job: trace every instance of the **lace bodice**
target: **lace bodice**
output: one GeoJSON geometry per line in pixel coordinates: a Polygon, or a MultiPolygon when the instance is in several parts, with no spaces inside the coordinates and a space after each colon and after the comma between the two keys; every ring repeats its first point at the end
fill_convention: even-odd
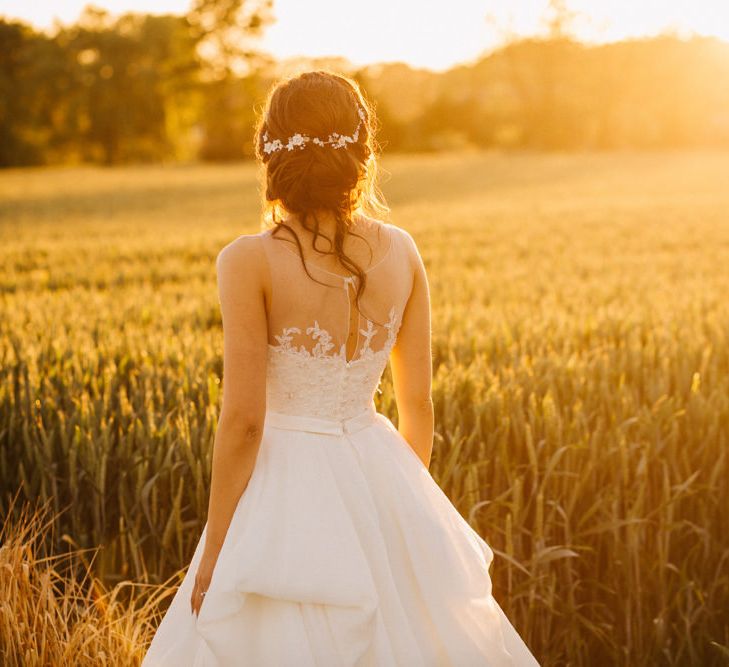
{"type": "Polygon", "coordinates": [[[367,269],[367,283],[360,303],[362,312],[357,312],[354,303],[355,277],[336,274],[307,262],[310,273],[319,280],[326,276],[326,285],[319,285],[306,275],[299,256],[268,230],[261,235],[268,257],[272,288],[269,325],[274,340],[268,342],[267,409],[278,412],[340,420],[357,414],[372,402],[398,334],[411,284],[408,258],[401,247],[400,232],[392,225],[383,225],[390,234],[390,243],[384,256],[367,269]],[[357,339],[353,353],[348,360],[347,341],[357,339]],[[373,317],[365,317],[367,311],[374,313],[373,317]]]}

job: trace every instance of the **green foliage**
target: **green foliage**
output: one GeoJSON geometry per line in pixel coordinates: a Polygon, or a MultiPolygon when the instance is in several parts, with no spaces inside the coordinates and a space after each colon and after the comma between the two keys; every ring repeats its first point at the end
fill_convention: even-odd
{"type": "Polygon", "coordinates": [[[729,80],[729,44],[713,38],[683,40],[667,36],[588,46],[563,35],[540,39],[530,38],[510,42],[471,65],[457,66],[441,74],[409,70],[401,64],[365,68],[358,78],[385,110],[386,118],[383,130],[391,150],[434,150],[465,145],[481,147],[571,150],[633,147],[644,148],[691,146],[729,146],[729,89],[723,82],[729,80]]]}
{"type": "Polygon", "coordinates": [[[64,65],[64,55],[58,44],[39,35],[20,23],[10,23],[0,19],[0,167],[16,165],[29,165],[43,163],[56,140],[59,120],[56,104],[68,91],[69,82],[64,65]]]}
{"type": "Polygon", "coordinates": [[[209,77],[213,80],[228,79],[237,74],[249,72],[261,61],[261,55],[255,48],[255,39],[260,37],[264,29],[273,22],[273,0],[194,0],[187,17],[200,44],[200,49],[205,55],[205,62],[209,77]]]}
{"type": "Polygon", "coordinates": [[[82,24],[59,35],[74,66],[76,81],[74,89],[78,93],[76,113],[69,117],[74,135],[79,136],[81,145],[91,152],[86,158],[96,158],[108,164],[133,159],[151,159],[174,156],[169,130],[190,103],[190,93],[194,86],[198,68],[194,53],[195,45],[185,18],[171,16],[125,15],[112,25],[103,20],[89,25],[82,24]]]}
{"type": "Polygon", "coordinates": [[[205,129],[198,156],[203,160],[216,161],[228,161],[254,157],[253,135],[256,119],[256,105],[264,99],[267,91],[265,81],[256,75],[242,78],[230,76],[208,83],[206,89],[201,124],[205,129]]]}
{"type": "MultiPolygon", "coordinates": [[[[418,242],[429,272],[433,309],[434,396],[436,435],[431,472],[460,511],[494,548],[494,594],[544,665],[720,665],[729,643],[726,508],[729,504],[729,301],[725,267],[729,262],[727,155],[714,153],[606,155],[449,155],[387,158],[382,166],[393,176],[383,187],[393,207],[393,222],[409,230],[418,242]]],[[[102,546],[93,567],[110,584],[125,579],[160,583],[187,565],[206,518],[211,452],[221,397],[222,336],[213,265],[218,250],[237,235],[259,230],[256,167],[240,166],[13,171],[0,176],[0,309],[0,506],[4,515],[16,489],[23,500],[48,499],[61,514],[56,531],[84,548],[102,546]]],[[[389,369],[376,398],[378,409],[397,421],[389,369]]],[[[60,538],[49,550],[60,554],[68,544],[60,538]]]]}
{"type": "Polygon", "coordinates": [[[196,118],[190,111],[196,104],[196,89],[199,66],[195,53],[196,45],[185,17],[126,14],[114,22],[103,12],[88,9],[78,24],[50,38],[23,30],[26,39],[17,40],[18,28],[0,21],[0,40],[8,44],[3,88],[8,90],[4,126],[10,140],[0,150],[0,161],[6,165],[63,160],[95,161],[110,164],[131,160],[138,161],[190,157],[190,150],[185,151],[184,140],[196,118]]]}
{"type": "Polygon", "coordinates": [[[64,162],[93,162],[107,164],[169,160],[230,159],[252,155],[253,104],[266,94],[253,71],[263,63],[252,42],[271,21],[271,0],[201,0],[195,3],[188,16],[127,14],[113,20],[107,12],[87,7],[76,24],[47,37],[19,23],[0,22],[0,166],[64,162]]]}
{"type": "MultiPolygon", "coordinates": [[[[186,17],[127,14],[113,21],[105,12],[88,8],[77,24],[48,37],[25,26],[0,20],[0,166],[69,162],[117,163],[199,159],[221,161],[252,158],[255,116],[274,80],[308,63],[276,64],[257,50],[256,40],[272,21],[271,0],[197,0],[186,17]]],[[[374,65],[357,70],[345,61],[310,61],[307,66],[339,68],[359,81],[374,104],[381,124],[378,140],[389,152],[438,151],[475,147],[553,150],[729,146],[729,55],[729,44],[714,38],[681,39],[665,36],[586,46],[564,32],[565,8],[554,2],[549,37],[513,40],[473,63],[439,73],[413,69],[402,63],[374,65]]]]}

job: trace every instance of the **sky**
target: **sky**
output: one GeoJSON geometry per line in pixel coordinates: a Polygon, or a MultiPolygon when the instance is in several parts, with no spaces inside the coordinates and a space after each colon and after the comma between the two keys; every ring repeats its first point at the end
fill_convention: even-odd
{"type": "MultiPolygon", "coordinates": [[[[379,62],[402,61],[414,66],[440,71],[459,63],[474,61],[501,41],[506,31],[522,35],[536,34],[542,29],[547,0],[400,0],[274,0],[275,24],[269,26],[259,46],[278,58],[297,56],[345,56],[356,66],[379,62]]],[[[601,42],[656,34],[668,30],[683,36],[692,34],[713,35],[729,41],[729,0],[567,0],[568,8],[577,13],[573,25],[575,34],[584,41],[601,42]]],[[[88,0],[0,0],[0,17],[21,19],[41,29],[51,29],[55,19],[67,24],[75,21],[88,0]]],[[[93,4],[116,14],[131,11],[162,13],[184,13],[188,8],[191,0],[96,0],[93,4]]]]}

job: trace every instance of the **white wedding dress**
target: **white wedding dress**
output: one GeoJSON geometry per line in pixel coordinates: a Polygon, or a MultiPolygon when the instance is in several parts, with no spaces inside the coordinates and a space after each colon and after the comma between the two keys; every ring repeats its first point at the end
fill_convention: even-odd
{"type": "Polygon", "coordinates": [[[381,226],[383,252],[368,269],[361,314],[354,308],[352,280],[306,261],[310,274],[327,286],[313,281],[305,273],[295,245],[272,237],[270,229],[258,235],[271,275],[270,332],[267,384],[267,410],[259,453],[249,484],[239,500],[198,616],[191,613],[190,598],[205,539],[206,524],[187,572],[148,649],[142,667],[466,667],[539,666],[493,597],[489,570],[494,552],[455,508],[419,458],[388,418],[375,410],[373,399],[398,332],[413,281],[412,238],[394,225],[381,226]],[[357,326],[356,350],[347,360],[346,339],[357,326]]]}

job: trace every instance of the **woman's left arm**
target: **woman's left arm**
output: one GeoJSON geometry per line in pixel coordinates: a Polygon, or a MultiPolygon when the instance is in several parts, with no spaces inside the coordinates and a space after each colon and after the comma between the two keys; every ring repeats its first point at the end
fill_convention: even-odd
{"type": "Polygon", "coordinates": [[[265,259],[257,236],[241,236],[220,251],[216,263],[224,337],[223,394],[222,405],[215,436],[205,545],[191,600],[192,612],[199,611],[202,601],[201,593],[207,590],[215,564],[237,505],[250,480],[258,454],[263,430],[266,408],[267,323],[264,292],[265,259]]]}

